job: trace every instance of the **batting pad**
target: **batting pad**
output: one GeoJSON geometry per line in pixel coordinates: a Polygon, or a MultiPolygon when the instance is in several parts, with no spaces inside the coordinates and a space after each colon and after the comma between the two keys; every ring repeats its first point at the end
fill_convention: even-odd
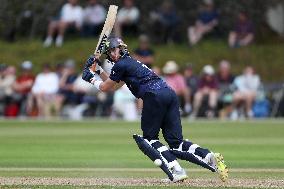
{"type": "Polygon", "coordinates": [[[208,162],[206,162],[205,154],[210,152],[209,150],[205,149],[201,149],[198,145],[188,141],[183,141],[180,145],[178,149],[171,149],[171,151],[176,157],[180,159],[185,160],[203,167],[208,169],[212,171],[212,172],[216,172],[216,168],[212,166],[208,165],[208,162]],[[204,151],[204,153],[199,152],[201,151],[204,151]],[[197,150],[198,149],[200,150],[197,150]],[[203,156],[205,157],[202,157],[203,156]]]}
{"type": "Polygon", "coordinates": [[[134,133],[133,138],[136,142],[140,150],[153,161],[157,160],[155,159],[159,159],[163,162],[162,163],[160,167],[167,175],[171,181],[173,181],[173,177],[172,173],[168,167],[165,160],[165,157],[162,156],[158,150],[151,146],[150,142],[149,141],[145,139],[141,136],[135,134],[134,133]]]}

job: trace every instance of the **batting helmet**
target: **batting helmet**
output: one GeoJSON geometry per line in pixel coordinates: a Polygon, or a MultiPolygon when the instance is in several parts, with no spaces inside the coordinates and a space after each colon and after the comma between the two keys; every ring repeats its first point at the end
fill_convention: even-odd
{"type": "Polygon", "coordinates": [[[128,53],[127,49],[127,45],[123,42],[121,38],[115,37],[110,37],[112,38],[108,38],[107,42],[105,44],[104,53],[107,54],[108,54],[111,49],[116,48],[120,48],[122,53],[122,56],[127,53],[128,53]]]}

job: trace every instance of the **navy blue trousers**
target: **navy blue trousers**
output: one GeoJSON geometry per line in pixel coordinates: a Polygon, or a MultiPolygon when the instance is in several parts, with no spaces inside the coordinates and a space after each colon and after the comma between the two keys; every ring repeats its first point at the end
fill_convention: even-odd
{"type": "Polygon", "coordinates": [[[182,131],[179,108],[179,101],[176,94],[172,89],[168,88],[164,88],[162,89],[146,93],[143,97],[143,106],[141,122],[141,126],[143,133],[143,137],[148,140],[158,140],[160,128],[162,131],[164,138],[168,144],[170,148],[178,148],[180,144],[183,140],[182,131]]]}

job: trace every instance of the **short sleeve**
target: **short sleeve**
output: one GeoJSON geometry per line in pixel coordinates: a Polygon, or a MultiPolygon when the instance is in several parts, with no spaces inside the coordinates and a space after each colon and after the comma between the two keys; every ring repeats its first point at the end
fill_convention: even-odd
{"type": "Polygon", "coordinates": [[[118,63],[115,63],[111,70],[111,72],[109,78],[114,81],[119,82],[122,80],[123,75],[125,71],[125,68],[118,63]]]}

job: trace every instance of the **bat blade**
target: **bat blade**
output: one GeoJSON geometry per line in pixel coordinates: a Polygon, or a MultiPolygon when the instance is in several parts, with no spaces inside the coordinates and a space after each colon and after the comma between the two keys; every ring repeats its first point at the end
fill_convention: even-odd
{"type": "Polygon", "coordinates": [[[106,19],[99,39],[94,53],[95,57],[98,58],[101,56],[103,50],[104,44],[109,36],[113,28],[116,18],[118,6],[114,5],[110,5],[108,11],[106,19]]]}

